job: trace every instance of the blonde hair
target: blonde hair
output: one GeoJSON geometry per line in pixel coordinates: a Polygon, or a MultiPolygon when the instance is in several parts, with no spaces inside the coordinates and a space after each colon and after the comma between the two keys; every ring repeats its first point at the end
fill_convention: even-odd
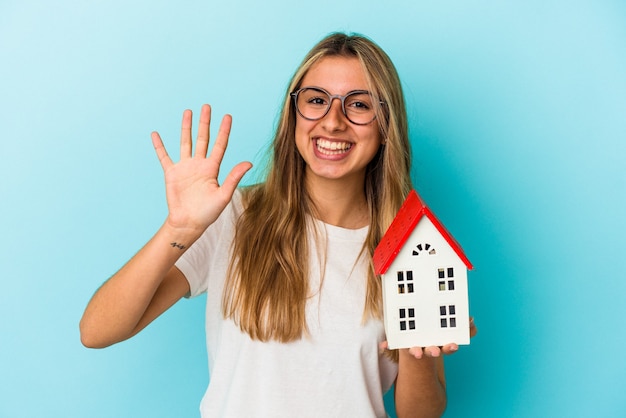
{"type": "Polygon", "coordinates": [[[309,293],[308,248],[307,237],[308,219],[315,214],[315,208],[304,186],[305,163],[295,147],[296,112],[289,93],[298,89],[303,78],[312,65],[324,57],[337,56],[360,59],[370,88],[384,103],[377,111],[377,119],[383,144],[367,168],[364,190],[369,209],[370,225],[363,251],[370,262],[364,306],[364,319],[382,317],[382,294],[380,280],[374,273],[370,257],[412,186],[410,176],[411,161],[407,119],[403,94],[397,71],[386,53],[372,41],[363,36],[333,33],[321,40],[306,56],[291,79],[271,147],[272,157],[265,182],[243,189],[244,211],[237,222],[231,262],[223,296],[223,315],[234,319],[241,329],[255,339],[263,341],[274,340],[285,342],[300,339],[307,330],[305,307],[309,293]]]}

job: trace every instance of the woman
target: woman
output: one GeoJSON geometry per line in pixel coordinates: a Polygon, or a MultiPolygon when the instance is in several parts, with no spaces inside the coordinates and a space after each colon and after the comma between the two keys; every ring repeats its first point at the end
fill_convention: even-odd
{"type": "Polygon", "coordinates": [[[385,348],[380,285],[371,265],[372,252],[412,186],[410,178],[410,156],[405,105],[397,72],[388,57],[376,44],[363,37],[332,33],[310,50],[291,81],[273,144],[273,155],[265,183],[237,190],[238,183],[252,165],[245,161],[235,166],[220,186],[216,180],[227,143],[232,119],[228,115],[223,118],[214,147],[207,158],[211,110],[208,104],[202,107],[195,153],[192,149],[190,110],[183,113],[180,162],[172,163],[157,132],[151,138],[165,174],[169,216],[152,239],[93,295],[81,321],[81,340],[88,347],[104,347],[131,337],[184,296],[207,293],[206,328],[211,381],[201,404],[202,416],[255,417],[376,417],[385,416],[382,397],[395,381],[396,410],[399,416],[440,416],[446,404],[444,369],[440,355],[455,352],[457,345],[400,350],[392,355],[381,355],[385,348]]]}

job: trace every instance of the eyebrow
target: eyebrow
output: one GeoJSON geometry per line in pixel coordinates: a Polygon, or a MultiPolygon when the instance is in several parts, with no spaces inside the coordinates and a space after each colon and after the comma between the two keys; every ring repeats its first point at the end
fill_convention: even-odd
{"type": "Polygon", "coordinates": [[[348,91],[348,92],[343,95],[335,94],[330,93],[329,91],[319,86],[308,85],[306,86],[302,86],[295,90],[310,89],[314,89],[322,91],[332,96],[346,96],[353,93],[359,93],[370,94],[372,93],[368,90],[362,89],[357,89],[348,91]]]}

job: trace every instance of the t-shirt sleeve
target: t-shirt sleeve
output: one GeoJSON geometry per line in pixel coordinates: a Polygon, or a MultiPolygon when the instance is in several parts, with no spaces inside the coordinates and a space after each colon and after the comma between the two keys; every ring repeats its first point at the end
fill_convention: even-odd
{"type": "Polygon", "coordinates": [[[194,297],[206,292],[209,286],[209,280],[216,268],[223,271],[230,260],[230,251],[234,234],[234,228],[237,216],[240,211],[241,199],[240,192],[236,191],[232,200],[215,222],[208,227],[202,235],[181,257],[174,265],[181,271],[189,283],[191,292],[185,297],[194,297]]]}

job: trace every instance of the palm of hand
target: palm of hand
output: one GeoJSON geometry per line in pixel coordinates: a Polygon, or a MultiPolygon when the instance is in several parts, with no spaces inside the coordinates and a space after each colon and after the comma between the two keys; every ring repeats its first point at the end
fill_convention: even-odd
{"type": "Polygon", "coordinates": [[[176,228],[191,229],[200,233],[216,219],[231,199],[235,189],[243,176],[251,167],[250,162],[243,162],[236,165],[225,179],[221,186],[218,181],[219,170],[227,145],[232,120],[227,114],[222,121],[214,147],[207,157],[211,108],[207,105],[203,105],[201,113],[195,152],[192,156],[192,143],[191,136],[192,114],[190,110],[184,111],[181,134],[180,162],[174,163],[169,156],[158,133],[154,132],[152,136],[153,144],[165,175],[166,193],[168,208],[168,222],[176,228]]]}
{"type": "Polygon", "coordinates": [[[193,158],[183,160],[169,168],[165,170],[166,195],[171,223],[177,224],[201,227],[204,222],[214,220],[221,210],[216,214],[212,204],[216,202],[216,195],[219,195],[219,185],[217,179],[217,169],[211,160],[203,158],[193,158]]]}

